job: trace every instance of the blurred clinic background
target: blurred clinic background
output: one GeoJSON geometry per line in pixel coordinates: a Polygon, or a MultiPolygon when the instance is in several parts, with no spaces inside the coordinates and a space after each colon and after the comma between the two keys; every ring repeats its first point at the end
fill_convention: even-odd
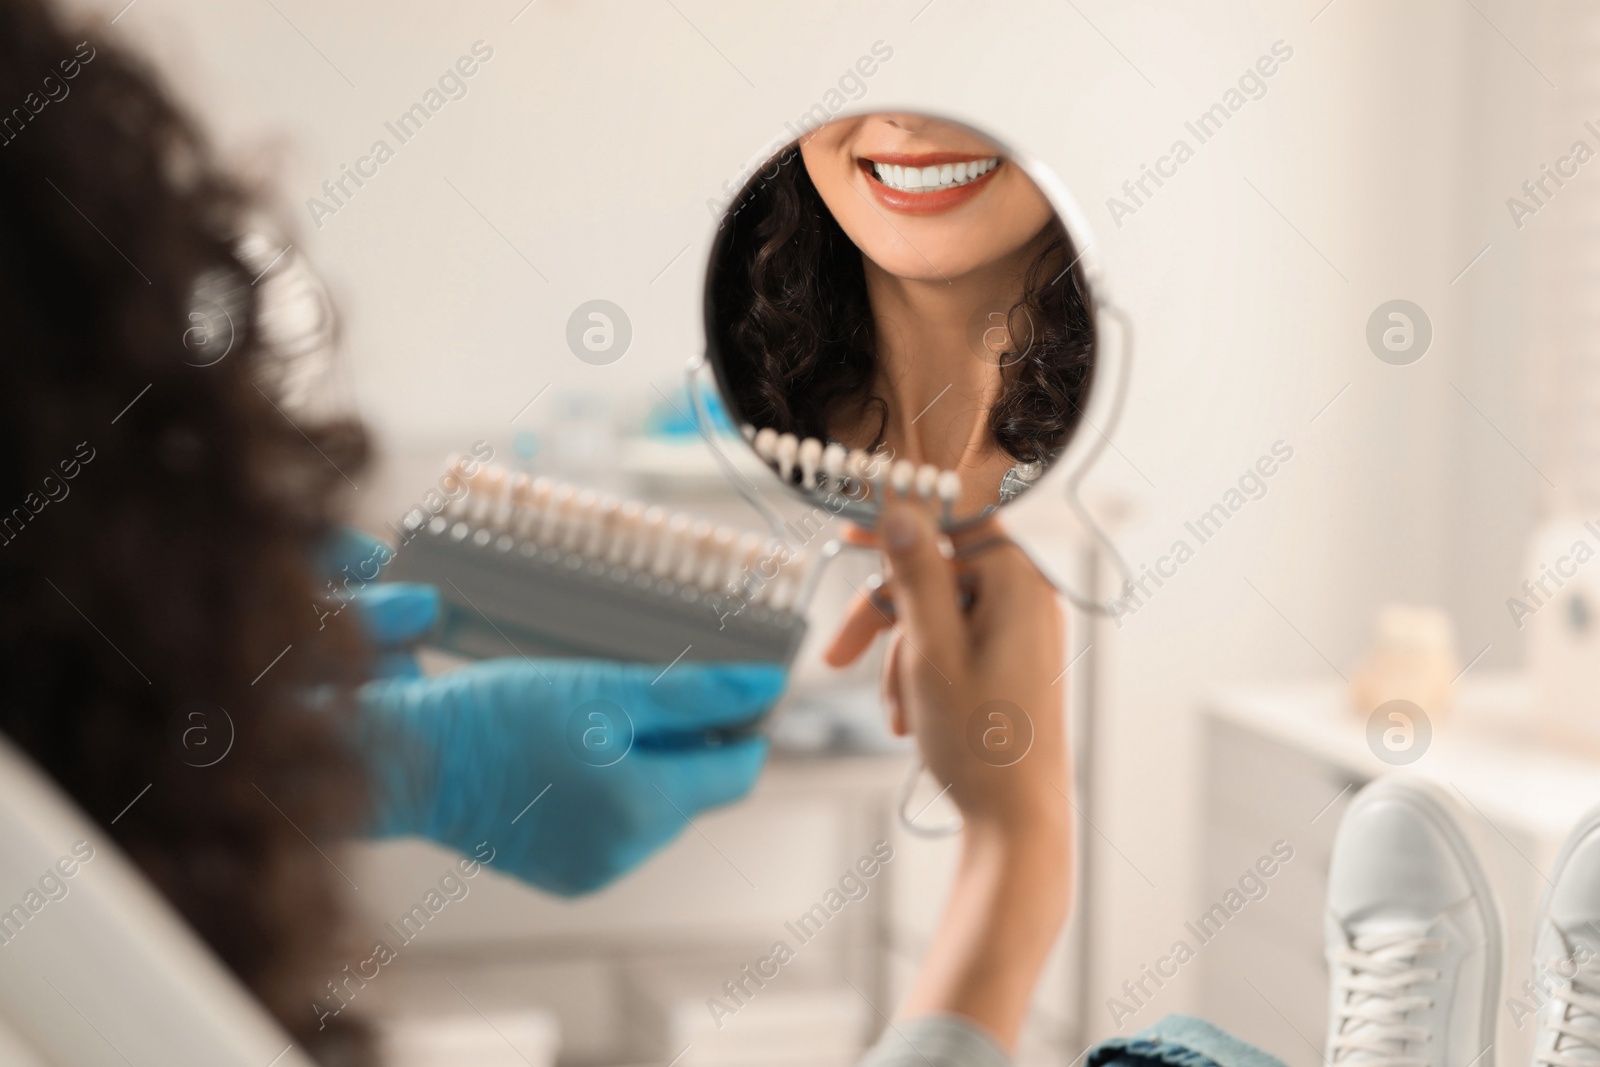
{"type": "MultiPolygon", "coordinates": [[[[340,0],[115,0],[87,5],[157,58],[231,160],[272,187],[293,260],[317,272],[339,310],[338,388],[379,433],[385,463],[354,495],[362,524],[380,532],[436,483],[447,454],[483,440],[514,467],[586,481],[755,529],[684,418],[684,363],[703,348],[701,287],[716,214],[752,160],[820,109],[917,109],[964,119],[1047,164],[1083,209],[1106,296],[1131,317],[1133,370],[1127,406],[1084,495],[1144,584],[1115,620],[1072,617],[1071,677],[1082,887],[1024,1039],[1023,1062],[1068,1065],[1092,1039],[1139,1028],[1174,1010],[1204,1014],[1298,1067],[1318,1062],[1326,1008],[1320,909],[1328,845],[1351,788],[1402,762],[1463,797],[1507,906],[1514,966],[1526,967],[1527,914],[1574,814],[1600,797],[1600,729],[1586,712],[1600,689],[1600,525],[1600,321],[1600,13],[1574,0],[1292,0],[1280,3],[920,0],[756,5],[700,0],[340,0]],[[324,190],[464,54],[481,60],[466,86],[333,211],[324,190]],[[594,299],[614,303],[630,334],[620,358],[597,366],[568,347],[568,318],[594,299]],[[1280,842],[1294,857],[1219,930],[1194,924],[1280,842]],[[1405,691],[1426,713],[1402,725],[1368,722],[1373,695],[1405,691]],[[1228,118],[1202,141],[1190,125],[1220,102],[1228,118]]],[[[779,752],[749,803],[705,817],[635,876],[590,900],[557,901],[490,872],[358,996],[415,1063],[846,1065],[882,1025],[932,929],[954,844],[901,833],[889,800],[909,758],[882,730],[871,663],[840,677],[811,648],[774,727],[779,752]],[[896,850],[880,876],[720,1031],[705,1004],[881,839],[896,850]]],[[[1010,511],[1012,527],[1060,573],[1114,596],[1123,578],[1048,485],[1010,511]]],[[[410,908],[447,867],[444,853],[406,842],[363,847],[358,899],[373,928],[410,908]]],[[[811,626],[824,636],[860,573],[829,572],[811,626]]],[[[1528,1037],[1504,1012],[1505,1057],[1528,1037]]],[[[929,792],[922,820],[949,814],[929,792]]]]}

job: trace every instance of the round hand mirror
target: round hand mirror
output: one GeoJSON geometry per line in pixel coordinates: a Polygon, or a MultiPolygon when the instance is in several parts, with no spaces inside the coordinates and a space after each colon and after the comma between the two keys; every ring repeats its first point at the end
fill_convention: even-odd
{"type": "Polygon", "coordinates": [[[1097,453],[1111,410],[1094,429],[1090,402],[1104,406],[1102,339],[1085,230],[1076,207],[1047,168],[966,125],[929,115],[897,112],[843,117],[815,129],[765,159],[726,207],[713,243],[705,290],[706,353],[726,408],[748,446],[793,491],[869,527],[885,499],[899,495],[931,500],[949,529],[969,524],[1021,495],[1073,453],[1097,453]]]}

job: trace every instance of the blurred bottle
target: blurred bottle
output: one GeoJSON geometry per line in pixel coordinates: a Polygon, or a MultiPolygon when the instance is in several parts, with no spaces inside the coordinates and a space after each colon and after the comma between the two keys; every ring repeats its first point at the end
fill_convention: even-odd
{"type": "Polygon", "coordinates": [[[1534,679],[1535,715],[1541,736],[1549,742],[1600,754],[1600,618],[1600,564],[1590,565],[1600,546],[1595,522],[1549,521],[1536,532],[1531,548],[1530,578],[1508,603],[1519,630],[1527,629],[1530,669],[1534,679]]]}
{"type": "Polygon", "coordinates": [[[587,484],[604,483],[616,470],[618,451],[618,435],[611,396],[596,391],[571,391],[555,397],[554,412],[543,438],[553,471],[562,477],[587,484]]]}
{"type": "Polygon", "coordinates": [[[1382,606],[1377,617],[1374,643],[1350,686],[1356,712],[1364,717],[1390,700],[1406,700],[1418,706],[1437,724],[1448,715],[1452,699],[1451,684],[1460,671],[1453,622],[1445,612],[1434,608],[1394,604],[1382,606]]]}

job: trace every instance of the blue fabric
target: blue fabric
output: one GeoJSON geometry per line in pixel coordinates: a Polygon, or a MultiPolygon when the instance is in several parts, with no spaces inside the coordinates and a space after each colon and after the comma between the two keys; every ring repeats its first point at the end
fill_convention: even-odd
{"type": "Polygon", "coordinates": [[[644,665],[584,660],[505,659],[481,662],[435,677],[423,677],[409,648],[423,639],[439,617],[439,590],[425,584],[376,582],[377,570],[393,554],[377,540],[347,528],[327,547],[320,562],[327,572],[341,576],[327,608],[352,604],[377,652],[375,680],[362,689],[357,742],[375,786],[375,836],[420,836],[475,856],[530,883],[566,896],[594,891],[628,872],[681,833],[694,815],[746,796],[760,774],[769,748],[765,738],[728,733],[756,719],[776,702],[788,680],[784,666],[764,663],[644,665]]]}
{"type": "Polygon", "coordinates": [[[959,1015],[936,1015],[891,1024],[876,1044],[859,1063],[857,1067],[1009,1067],[1011,1061],[1005,1052],[986,1032],[971,1021],[959,1015]]]}
{"type": "Polygon", "coordinates": [[[1182,1015],[1169,1015],[1152,1026],[1129,1037],[1109,1039],[1093,1047],[1086,1060],[1086,1067],[1226,1067],[1284,1067],[1281,1061],[1265,1052],[1235,1038],[1204,1020],[1182,1015]]]}
{"type": "MultiPolygon", "coordinates": [[[[1202,1019],[1171,1014],[1154,1025],[1131,1036],[1109,1039],[1092,1048],[1085,1061],[1086,1067],[1285,1067],[1278,1059],[1230,1035],[1202,1019]]],[[[938,1015],[891,1025],[856,1067],[1009,1067],[1011,1060],[981,1027],[959,1015],[938,1015]]]]}

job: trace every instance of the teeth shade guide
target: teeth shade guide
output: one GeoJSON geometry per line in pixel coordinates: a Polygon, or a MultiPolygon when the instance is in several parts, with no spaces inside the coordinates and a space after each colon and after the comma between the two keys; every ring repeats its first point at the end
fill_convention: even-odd
{"type": "Polygon", "coordinates": [[[860,495],[855,486],[870,486],[872,497],[883,501],[891,488],[895,495],[940,502],[943,521],[950,523],[961,494],[960,474],[928,464],[917,465],[905,460],[890,462],[886,454],[846,449],[842,444],[801,437],[747,424],[741,427],[741,435],[750,442],[757,455],[787,483],[809,491],[831,492],[854,497],[860,495]]]}
{"type": "MultiPolygon", "coordinates": [[[[434,583],[444,599],[441,623],[428,642],[468,657],[571,656],[666,664],[680,656],[692,660],[792,662],[805,630],[805,619],[791,609],[810,562],[769,539],[621,497],[489,465],[467,467],[467,461],[453,456],[443,484],[455,498],[436,514],[416,507],[401,520],[401,541],[391,568],[396,578],[434,583]]],[[[821,446],[807,452],[808,460],[820,460],[821,446]]]]}

